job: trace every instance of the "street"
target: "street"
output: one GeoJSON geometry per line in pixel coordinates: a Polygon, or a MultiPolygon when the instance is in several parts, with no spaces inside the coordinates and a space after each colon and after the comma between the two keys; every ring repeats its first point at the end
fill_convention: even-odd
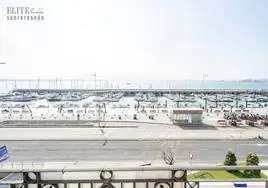
{"type": "Polygon", "coordinates": [[[268,162],[268,141],[246,141],[240,140],[232,141],[220,140],[216,141],[200,140],[186,140],[184,141],[106,141],[108,142],[102,141],[0,141],[1,146],[6,145],[8,149],[10,157],[8,161],[12,162],[29,161],[75,161],[121,161],[132,160],[157,161],[162,160],[161,153],[164,150],[169,147],[172,148],[172,152],[174,153],[176,162],[188,162],[190,151],[193,155],[192,163],[200,163],[213,164],[222,162],[228,149],[233,149],[236,153],[238,161],[245,161],[246,155],[249,152],[256,152],[260,158],[261,162],[268,162]]]}

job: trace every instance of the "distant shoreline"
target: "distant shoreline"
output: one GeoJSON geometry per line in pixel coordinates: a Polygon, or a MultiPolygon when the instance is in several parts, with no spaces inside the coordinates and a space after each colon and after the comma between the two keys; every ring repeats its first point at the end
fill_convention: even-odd
{"type": "MultiPolygon", "coordinates": [[[[243,80],[215,80],[214,81],[219,82],[235,82],[250,83],[268,83],[268,80],[264,79],[258,79],[260,80],[256,79],[258,80],[252,79],[247,79],[243,80]]],[[[207,80],[208,81],[212,81],[214,80],[207,80]]]]}

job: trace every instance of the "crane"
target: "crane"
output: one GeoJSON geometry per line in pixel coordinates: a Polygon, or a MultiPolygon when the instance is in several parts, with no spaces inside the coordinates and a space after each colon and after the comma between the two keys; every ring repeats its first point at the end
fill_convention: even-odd
{"type": "Polygon", "coordinates": [[[89,76],[93,76],[94,78],[95,85],[94,83],[95,86],[94,86],[96,90],[97,86],[96,88],[97,84],[96,76],[97,78],[96,72],[92,75],[87,75],[89,76]]]}
{"type": "Polygon", "coordinates": [[[97,77],[96,72],[91,76],[94,76],[95,88],[96,90],[96,83],[97,85],[96,77],[96,75],[97,77]]]}

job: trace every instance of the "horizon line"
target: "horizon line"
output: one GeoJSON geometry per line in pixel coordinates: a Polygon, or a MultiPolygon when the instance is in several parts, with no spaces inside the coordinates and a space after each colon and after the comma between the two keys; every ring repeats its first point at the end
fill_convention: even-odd
{"type": "MultiPolygon", "coordinates": [[[[254,78],[235,79],[154,79],[136,78],[129,79],[125,78],[118,78],[114,79],[104,78],[96,78],[96,82],[97,81],[124,81],[128,82],[135,81],[205,81],[203,82],[210,81],[221,81],[226,82],[231,81],[231,82],[235,81],[239,82],[240,81],[259,81],[268,82],[268,79],[266,78],[252,79],[254,78]]],[[[30,81],[37,80],[35,81],[50,80],[60,81],[65,80],[87,80],[94,81],[95,79],[93,78],[87,78],[63,77],[27,77],[29,78],[23,77],[11,77],[7,78],[0,78],[1,81],[19,81],[21,80],[26,81],[28,80],[30,81]]]]}

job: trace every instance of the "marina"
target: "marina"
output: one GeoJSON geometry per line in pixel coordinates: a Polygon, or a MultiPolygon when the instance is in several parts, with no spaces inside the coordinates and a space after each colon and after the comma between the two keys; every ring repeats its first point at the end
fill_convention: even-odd
{"type": "MultiPolygon", "coordinates": [[[[121,86],[116,88],[108,87],[99,87],[104,83],[108,84],[102,80],[94,80],[93,86],[86,88],[80,85],[86,80],[70,80],[72,87],[58,87],[58,82],[49,81],[50,85],[41,88],[41,84],[47,80],[39,80],[35,88],[31,87],[33,80],[22,80],[29,83],[28,87],[18,84],[23,81],[19,79],[14,87],[5,92],[0,95],[0,117],[2,122],[31,121],[35,122],[42,121],[86,121],[92,123],[99,121],[130,121],[172,124],[178,120],[172,120],[174,109],[181,109],[179,113],[186,113],[176,116],[180,123],[193,121],[191,117],[188,113],[195,113],[192,109],[199,109],[198,112],[202,111],[203,122],[207,122],[211,124],[219,125],[223,123],[228,124],[230,117],[235,117],[238,123],[243,122],[247,125],[249,120],[253,120],[252,117],[263,117],[254,119],[260,124],[264,124],[268,113],[268,90],[265,84],[258,88],[259,83],[252,84],[251,87],[236,88],[235,81],[233,87],[227,88],[200,87],[200,88],[187,89],[173,87],[165,88],[150,87],[149,89],[141,88],[137,89],[133,83],[128,82],[128,86],[121,86]]],[[[13,82],[11,79],[5,82],[7,83],[13,82]]],[[[8,83],[6,88],[10,87],[8,83]]]]}
{"type": "Polygon", "coordinates": [[[267,70],[268,28],[265,23],[268,17],[268,1],[195,1],[66,1],[62,2],[36,1],[13,1],[7,0],[2,3],[2,16],[0,38],[0,140],[0,188],[87,188],[164,188],[222,188],[226,187],[243,188],[268,188],[268,85],[267,70]]]}
{"type": "MultiPolygon", "coordinates": [[[[141,91],[130,95],[129,92],[123,92],[95,93],[91,91],[80,90],[64,92],[60,90],[51,92],[43,90],[38,92],[29,92],[16,90],[4,95],[0,96],[0,120],[4,126],[9,126],[20,125],[19,121],[32,126],[36,121],[40,124],[50,121],[54,121],[55,126],[60,126],[67,123],[57,123],[62,121],[69,122],[70,125],[74,121],[80,121],[79,126],[93,125],[91,123],[110,121],[129,121],[159,123],[171,124],[178,121],[172,120],[173,109],[183,109],[184,116],[176,116],[176,118],[185,118],[179,123],[192,122],[191,117],[186,113],[192,113],[192,109],[199,109],[202,113],[203,120],[206,122],[208,119],[209,124],[229,124],[230,118],[234,113],[237,123],[249,124],[248,121],[252,121],[258,124],[264,124],[268,114],[268,97],[266,93],[231,94],[227,93],[223,94],[199,93],[200,92],[168,94],[161,93],[157,94],[141,91]]],[[[51,126],[49,123],[47,126],[51,126]]]]}

